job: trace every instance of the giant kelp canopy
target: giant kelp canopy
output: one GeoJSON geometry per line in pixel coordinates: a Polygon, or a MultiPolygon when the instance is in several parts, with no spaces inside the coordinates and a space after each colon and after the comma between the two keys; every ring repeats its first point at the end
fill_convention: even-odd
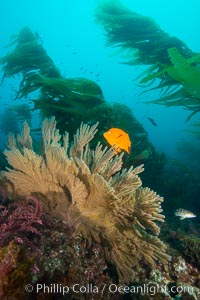
{"type": "Polygon", "coordinates": [[[151,18],[138,14],[124,6],[119,0],[104,0],[99,2],[96,12],[96,19],[104,28],[106,32],[107,44],[111,46],[119,47],[124,50],[128,59],[125,63],[132,65],[148,65],[147,70],[140,75],[142,85],[148,81],[148,87],[152,85],[156,79],[160,79],[158,84],[151,89],[162,89],[160,99],[153,100],[150,102],[162,104],[169,106],[181,106],[192,111],[192,115],[200,110],[200,95],[199,91],[200,81],[200,55],[193,53],[185,43],[179,39],[170,35],[161,29],[159,25],[151,18]]]}
{"type": "Polygon", "coordinates": [[[28,72],[33,71],[38,72],[44,75],[52,77],[60,77],[60,73],[54,64],[52,60],[48,55],[46,51],[43,47],[38,33],[33,33],[29,27],[24,27],[17,35],[13,36],[12,42],[8,45],[13,47],[12,51],[4,57],[0,59],[0,63],[3,64],[3,70],[4,74],[3,78],[13,76],[18,74],[22,74],[24,75],[28,72]]]}
{"type": "Polygon", "coordinates": [[[34,104],[34,110],[40,110],[41,118],[49,117],[53,115],[56,117],[58,127],[63,134],[67,129],[72,136],[81,122],[86,122],[92,124],[99,121],[99,131],[94,140],[97,143],[100,139],[102,143],[107,144],[102,137],[104,131],[112,127],[118,127],[128,132],[133,143],[132,152],[127,159],[126,164],[130,166],[133,162],[137,165],[144,161],[151,159],[156,155],[154,148],[150,143],[146,132],[139,122],[137,121],[128,107],[122,104],[110,104],[105,101],[102,90],[96,82],[85,78],[66,78],[62,77],[59,71],[43,47],[41,39],[37,32],[35,35],[29,28],[25,27],[14,38],[11,44],[11,52],[1,59],[1,63],[3,66],[3,78],[13,76],[21,76],[19,88],[16,95],[16,99],[24,99],[29,98],[34,104]]]}
{"type": "Polygon", "coordinates": [[[35,35],[28,27],[24,27],[14,38],[12,42],[9,46],[12,47],[11,52],[1,59],[0,61],[2,65],[3,75],[2,82],[6,76],[7,77],[19,75],[21,76],[21,80],[18,92],[17,90],[16,98],[25,98],[31,96],[35,109],[40,109],[43,118],[53,115],[55,115],[61,131],[66,130],[66,121],[70,125],[71,129],[79,127],[80,121],[92,120],[96,121],[97,112],[101,112],[99,120],[100,122],[107,117],[109,108],[104,99],[103,94],[99,85],[92,81],[84,78],[63,78],[52,60],[48,55],[42,44],[41,40],[37,32],[35,35]],[[39,91],[39,96],[33,93],[39,91]]]}
{"type": "Polygon", "coordinates": [[[170,63],[167,51],[168,48],[175,47],[186,57],[190,57],[192,53],[185,43],[179,39],[171,36],[160,28],[160,27],[152,18],[141,15],[132,11],[123,5],[120,0],[104,0],[99,2],[96,11],[96,21],[101,24],[106,32],[107,44],[116,47],[120,47],[128,52],[130,56],[128,63],[133,64],[138,64],[153,65],[158,63],[166,64],[170,63]]]}

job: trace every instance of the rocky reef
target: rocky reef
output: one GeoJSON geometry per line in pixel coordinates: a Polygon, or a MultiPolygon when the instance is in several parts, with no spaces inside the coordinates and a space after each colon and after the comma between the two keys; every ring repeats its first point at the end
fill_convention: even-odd
{"type": "Polygon", "coordinates": [[[53,217],[61,219],[66,225],[82,235],[91,246],[93,241],[103,245],[107,261],[114,265],[121,281],[130,283],[134,278],[134,269],[141,260],[153,267],[158,259],[164,263],[170,258],[166,253],[166,246],[159,240],[158,236],[160,229],[155,221],[163,222],[164,218],[161,207],[162,198],[148,188],[143,188],[138,174],[144,170],[142,165],[136,168],[122,169],[122,154],[116,156],[112,148],[103,148],[99,142],[94,150],[90,149],[89,143],[93,138],[97,130],[97,124],[92,126],[83,125],[78,129],[71,148],[67,133],[62,137],[56,127],[55,118],[44,119],[42,130],[43,135],[42,142],[42,151],[39,155],[33,149],[29,125],[25,123],[22,131],[16,140],[13,135],[9,135],[8,144],[9,149],[4,152],[10,166],[2,175],[5,179],[5,184],[9,198],[25,198],[31,195],[40,199],[45,211],[53,217]]]}

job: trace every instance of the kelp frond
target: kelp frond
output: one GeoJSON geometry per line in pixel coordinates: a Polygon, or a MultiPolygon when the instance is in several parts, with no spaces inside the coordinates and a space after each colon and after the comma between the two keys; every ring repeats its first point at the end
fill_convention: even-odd
{"type": "Polygon", "coordinates": [[[58,70],[53,63],[53,62],[43,47],[41,42],[37,34],[32,33],[29,27],[24,27],[15,38],[9,46],[15,46],[14,50],[1,59],[0,62],[3,66],[3,78],[7,77],[14,76],[22,72],[24,74],[34,70],[48,76],[54,76],[56,77],[61,75],[58,70]]]}
{"type": "Polygon", "coordinates": [[[141,15],[129,9],[123,5],[121,1],[105,0],[107,1],[99,1],[96,10],[96,21],[101,24],[106,32],[107,43],[112,46],[119,47],[126,51],[130,64],[145,65],[157,65],[157,63],[164,64],[169,64],[169,59],[167,51],[168,48],[175,47],[189,58],[192,52],[191,51],[184,42],[177,38],[171,36],[160,28],[160,26],[150,17],[141,15]]]}
{"type": "MultiPolygon", "coordinates": [[[[195,55],[187,59],[183,56],[177,48],[168,48],[168,54],[170,59],[171,65],[165,66],[162,67],[161,71],[156,72],[148,75],[141,80],[141,82],[145,82],[149,80],[156,79],[161,79],[160,83],[152,89],[159,89],[164,86],[168,87],[167,88],[160,98],[146,102],[148,103],[161,104],[167,106],[180,106],[184,107],[194,112],[191,114],[189,120],[196,112],[200,111],[200,76],[199,55],[195,55]]],[[[152,90],[151,88],[146,91],[152,90]]]]}
{"type": "Polygon", "coordinates": [[[98,2],[96,13],[96,21],[101,24],[106,32],[106,37],[109,45],[118,47],[122,50],[125,50],[127,61],[126,63],[132,65],[148,65],[148,69],[136,78],[141,78],[140,83],[144,84],[145,92],[157,89],[165,89],[161,93],[160,99],[153,100],[148,103],[160,104],[168,106],[180,106],[185,107],[186,105],[192,108],[200,103],[200,54],[193,53],[185,43],[179,39],[171,36],[160,28],[153,19],[136,13],[127,8],[119,1],[106,0],[98,2]],[[157,85],[152,88],[148,88],[156,82],[157,85]],[[158,85],[156,80],[159,81],[158,85]]]}

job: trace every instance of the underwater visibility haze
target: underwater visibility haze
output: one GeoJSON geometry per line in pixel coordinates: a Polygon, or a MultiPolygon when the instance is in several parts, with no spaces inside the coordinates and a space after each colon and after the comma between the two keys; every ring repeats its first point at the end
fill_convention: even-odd
{"type": "Polygon", "coordinates": [[[0,100],[0,299],[196,299],[200,299],[200,147],[200,66],[199,19],[200,3],[196,0],[187,1],[129,0],[105,0],[13,1],[9,0],[2,4],[0,62],[1,71],[0,100]]]}

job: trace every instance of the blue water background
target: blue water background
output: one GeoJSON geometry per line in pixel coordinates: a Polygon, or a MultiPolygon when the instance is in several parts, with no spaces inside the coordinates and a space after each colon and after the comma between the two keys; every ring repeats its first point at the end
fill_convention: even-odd
{"type": "MultiPolygon", "coordinates": [[[[191,129],[191,124],[199,120],[199,113],[188,123],[184,121],[190,113],[182,108],[168,108],[164,106],[146,104],[145,101],[158,98],[159,92],[150,92],[140,95],[145,89],[137,86],[137,81],[132,80],[145,69],[141,66],[133,67],[119,63],[126,60],[117,48],[106,47],[104,31],[94,20],[94,11],[98,1],[92,0],[36,0],[32,1],[26,0],[8,1],[1,1],[0,7],[1,15],[0,21],[1,35],[0,57],[6,54],[8,50],[5,46],[9,44],[11,35],[16,34],[25,26],[29,26],[33,31],[37,31],[42,39],[44,48],[57,66],[61,71],[63,76],[70,77],[84,77],[96,81],[102,88],[106,101],[123,103],[128,105],[132,110],[135,116],[148,132],[150,141],[155,145],[158,151],[165,152],[168,156],[179,160],[194,168],[199,160],[200,143],[187,129],[191,129]],[[152,117],[159,126],[153,126],[146,117],[152,117]]],[[[199,32],[200,24],[200,0],[194,0],[151,0],[136,1],[130,0],[123,0],[124,4],[137,13],[151,17],[168,33],[181,39],[195,52],[200,52],[199,32]]],[[[19,100],[13,100],[18,85],[20,79],[6,79],[0,90],[0,114],[9,105],[20,104],[19,100]]],[[[5,147],[5,140],[1,131],[0,147],[5,147]]]]}

